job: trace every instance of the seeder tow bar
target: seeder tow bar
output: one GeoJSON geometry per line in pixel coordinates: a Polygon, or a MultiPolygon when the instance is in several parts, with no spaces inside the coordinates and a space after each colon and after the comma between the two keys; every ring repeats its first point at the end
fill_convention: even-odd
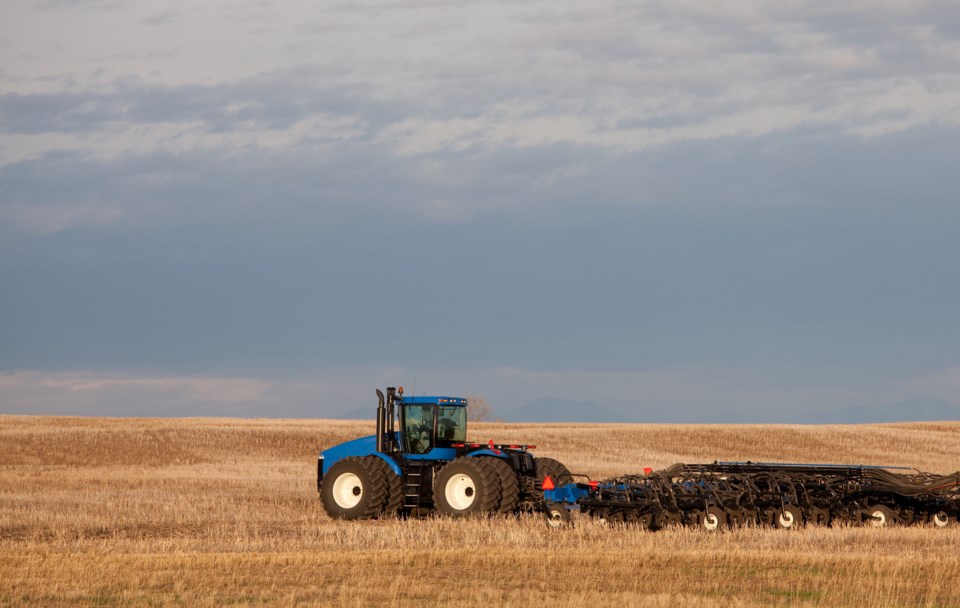
{"type": "Polygon", "coordinates": [[[543,509],[551,526],[560,526],[570,521],[571,510],[605,522],[631,524],[652,530],[681,525],[711,530],[749,525],[788,529],[810,524],[867,524],[875,526],[926,524],[941,528],[956,524],[960,505],[960,472],[944,475],[922,472],[904,467],[822,464],[740,462],[718,462],[710,464],[676,464],[659,471],[611,478],[601,481],[574,481],[572,476],[559,486],[553,479],[543,479],[543,509]]]}

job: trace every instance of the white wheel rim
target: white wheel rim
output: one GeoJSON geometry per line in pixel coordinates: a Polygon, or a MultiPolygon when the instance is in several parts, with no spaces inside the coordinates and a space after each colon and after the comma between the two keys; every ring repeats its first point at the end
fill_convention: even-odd
{"type": "Polygon", "coordinates": [[[794,515],[789,511],[784,510],[780,513],[778,517],[779,525],[783,528],[790,528],[794,525],[795,521],[794,515]]]}
{"type": "Polygon", "coordinates": [[[464,510],[470,507],[474,502],[476,498],[476,486],[473,479],[469,475],[463,474],[454,474],[448,481],[444,490],[444,494],[447,502],[454,510],[464,510]]]}
{"type": "Polygon", "coordinates": [[[941,528],[946,527],[949,523],[949,517],[946,513],[942,512],[938,512],[933,516],[932,520],[935,526],[941,528]]]}
{"type": "Polygon", "coordinates": [[[885,527],[888,522],[886,514],[881,510],[875,510],[870,514],[872,518],[871,523],[873,527],[885,527]]]}
{"type": "Polygon", "coordinates": [[[719,528],[720,522],[719,518],[714,514],[706,514],[703,519],[703,527],[707,530],[713,531],[719,528]]]}
{"type": "Polygon", "coordinates": [[[552,527],[560,527],[563,525],[564,521],[562,514],[556,510],[550,510],[548,514],[548,524],[552,527]]]}
{"type": "Polygon", "coordinates": [[[359,477],[352,473],[344,473],[336,478],[333,487],[333,497],[338,506],[345,509],[350,509],[356,507],[362,499],[363,495],[363,485],[359,477]]]}

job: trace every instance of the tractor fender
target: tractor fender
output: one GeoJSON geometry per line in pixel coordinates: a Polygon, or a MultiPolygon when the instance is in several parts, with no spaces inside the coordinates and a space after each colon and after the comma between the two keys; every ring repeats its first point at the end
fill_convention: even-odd
{"type": "Polygon", "coordinates": [[[384,460],[396,475],[401,476],[401,469],[394,460],[387,455],[376,450],[376,436],[367,436],[342,443],[323,451],[320,458],[321,466],[318,477],[320,478],[327,473],[332,466],[344,458],[353,457],[376,456],[384,460]]]}
{"type": "Polygon", "coordinates": [[[488,456],[503,459],[507,459],[508,457],[506,453],[501,450],[489,449],[483,449],[477,451],[471,452],[465,455],[469,457],[488,456]]]}

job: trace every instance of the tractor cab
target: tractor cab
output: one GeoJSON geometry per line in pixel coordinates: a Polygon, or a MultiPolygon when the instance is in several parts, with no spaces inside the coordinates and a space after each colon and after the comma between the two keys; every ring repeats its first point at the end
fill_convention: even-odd
{"type": "Polygon", "coordinates": [[[436,448],[451,448],[455,443],[463,444],[466,439],[467,416],[466,412],[467,400],[460,398],[436,397],[403,397],[397,401],[403,448],[402,452],[409,454],[425,454],[436,448]]]}

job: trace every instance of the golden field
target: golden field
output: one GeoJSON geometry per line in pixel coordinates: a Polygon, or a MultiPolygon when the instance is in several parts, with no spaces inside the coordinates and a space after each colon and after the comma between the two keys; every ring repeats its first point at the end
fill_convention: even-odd
{"type": "MultiPolygon", "coordinates": [[[[371,423],[325,420],[135,419],[0,416],[0,606],[489,606],[891,606],[960,607],[960,528],[810,528],[799,531],[746,529],[716,534],[680,529],[649,533],[581,521],[571,529],[549,530],[537,516],[461,521],[439,519],[333,522],[322,511],[315,488],[316,456],[321,449],[373,431],[371,423]]],[[[846,426],[730,425],[548,425],[487,423],[473,425],[470,440],[537,443],[536,455],[556,457],[574,470],[597,478],[677,463],[734,459],[907,465],[938,473],[960,470],[960,422],[846,426]]]]}

